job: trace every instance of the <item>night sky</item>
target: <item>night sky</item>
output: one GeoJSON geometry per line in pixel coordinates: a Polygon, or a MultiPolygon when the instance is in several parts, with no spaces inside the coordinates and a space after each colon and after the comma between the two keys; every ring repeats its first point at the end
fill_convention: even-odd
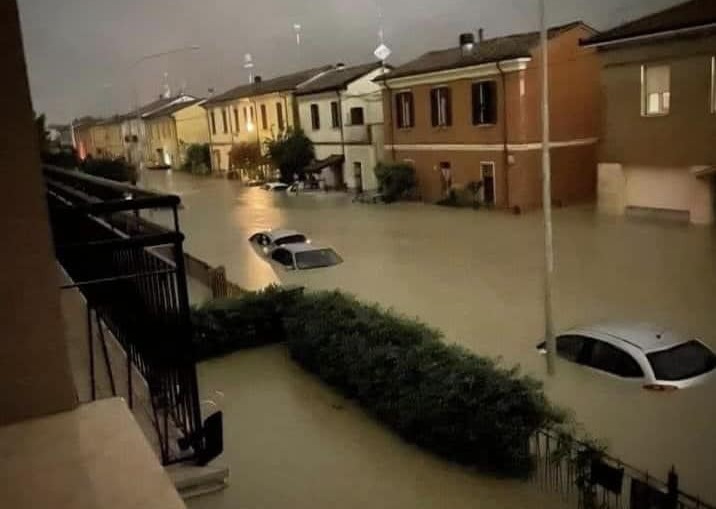
{"type": "MultiPolygon", "coordinates": [[[[386,44],[394,51],[388,62],[398,65],[427,51],[456,46],[459,33],[484,27],[486,37],[538,29],[538,0],[204,0],[18,0],[35,111],[46,113],[50,122],[63,122],[87,114],[125,113],[133,104],[133,90],[135,83],[142,103],[160,94],[166,72],[174,92],[183,87],[188,92],[205,97],[210,86],[219,92],[248,80],[248,73],[243,68],[243,54],[252,53],[258,74],[266,78],[317,65],[340,62],[355,64],[374,60],[372,53],[377,46],[381,12],[386,44]],[[141,56],[190,45],[200,45],[201,50],[156,59],[131,67],[141,56]],[[302,24],[302,45],[297,47],[293,24],[302,24]]],[[[548,19],[551,26],[580,19],[601,30],[674,4],[680,0],[547,0],[548,19]]]]}

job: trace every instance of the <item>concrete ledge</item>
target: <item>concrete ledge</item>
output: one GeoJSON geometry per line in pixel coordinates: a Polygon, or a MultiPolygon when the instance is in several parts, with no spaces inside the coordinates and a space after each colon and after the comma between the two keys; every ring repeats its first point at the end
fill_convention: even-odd
{"type": "Polygon", "coordinates": [[[124,401],[115,398],[84,405],[75,410],[0,428],[0,499],[3,507],[18,509],[32,508],[75,509],[115,508],[150,509],[185,509],[185,505],[169,477],[159,462],[124,401]]]}
{"type": "Polygon", "coordinates": [[[228,467],[214,466],[201,467],[185,464],[171,466],[166,469],[175,486],[182,498],[186,500],[203,495],[223,490],[228,486],[229,471],[228,467]]]}

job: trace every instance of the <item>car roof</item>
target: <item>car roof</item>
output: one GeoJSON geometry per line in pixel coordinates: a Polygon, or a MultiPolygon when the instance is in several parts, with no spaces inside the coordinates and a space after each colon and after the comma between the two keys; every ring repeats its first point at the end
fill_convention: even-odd
{"type": "Polygon", "coordinates": [[[278,249],[282,248],[292,252],[293,253],[297,253],[313,251],[317,251],[329,249],[332,250],[331,248],[323,246],[303,243],[292,243],[281,245],[278,249]]]}
{"type": "Polygon", "coordinates": [[[277,239],[285,237],[297,235],[301,235],[305,237],[305,235],[300,232],[294,230],[286,229],[273,229],[259,232],[269,236],[273,239],[277,239]]]}
{"type": "Polygon", "coordinates": [[[693,338],[651,323],[641,322],[622,322],[612,321],[594,324],[574,330],[573,332],[597,336],[601,335],[625,342],[646,353],[668,349],[688,341],[693,338]]]}

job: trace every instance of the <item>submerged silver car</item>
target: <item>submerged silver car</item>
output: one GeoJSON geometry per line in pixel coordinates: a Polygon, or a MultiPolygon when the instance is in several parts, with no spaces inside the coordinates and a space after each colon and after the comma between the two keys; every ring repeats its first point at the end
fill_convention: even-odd
{"type": "Polygon", "coordinates": [[[340,264],[344,261],[333,249],[326,247],[322,247],[304,243],[299,243],[295,244],[286,244],[276,248],[270,254],[270,259],[287,270],[304,270],[328,267],[340,264]]]}
{"type": "Polygon", "coordinates": [[[284,229],[272,229],[258,232],[254,234],[249,238],[249,242],[262,248],[264,254],[268,254],[272,250],[279,246],[287,244],[312,243],[304,234],[294,230],[284,229]]]}
{"type": "MultiPolygon", "coordinates": [[[[716,355],[699,339],[686,336],[648,324],[613,323],[614,322],[573,329],[556,336],[557,354],[562,358],[617,377],[641,382],[645,388],[660,391],[667,391],[689,387],[703,382],[712,375],[716,366],[716,355]]],[[[546,342],[537,346],[540,353],[546,353],[546,342]]]]}

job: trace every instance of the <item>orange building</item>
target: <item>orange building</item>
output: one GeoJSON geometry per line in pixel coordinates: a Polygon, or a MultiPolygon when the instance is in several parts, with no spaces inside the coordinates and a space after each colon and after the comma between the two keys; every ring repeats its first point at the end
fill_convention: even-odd
{"type": "MultiPolygon", "coordinates": [[[[394,160],[412,162],[416,169],[420,195],[425,201],[437,201],[446,196],[448,189],[482,181],[482,200],[497,207],[524,210],[541,206],[541,86],[539,33],[528,33],[483,40],[482,31],[476,42],[473,34],[462,34],[459,47],[428,53],[402,66],[380,79],[384,87],[385,137],[386,158],[394,160]]],[[[596,154],[600,123],[599,63],[595,50],[579,46],[580,40],[594,35],[594,30],[579,21],[549,30],[549,55],[551,116],[552,196],[557,205],[594,200],[596,190],[596,154]]]]}

